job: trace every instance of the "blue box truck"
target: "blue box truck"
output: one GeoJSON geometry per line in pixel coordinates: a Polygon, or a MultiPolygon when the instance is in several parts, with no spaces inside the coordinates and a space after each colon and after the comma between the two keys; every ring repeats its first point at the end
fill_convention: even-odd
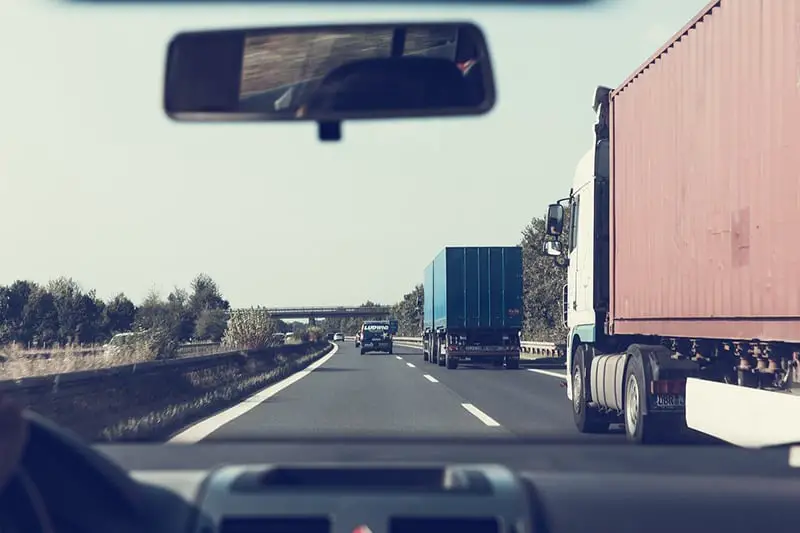
{"type": "Polygon", "coordinates": [[[445,247],[425,269],[423,283],[423,324],[424,360],[455,370],[461,362],[485,364],[512,369],[519,369],[520,353],[520,336],[523,313],[523,285],[522,248],[516,247],[445,247]]]}

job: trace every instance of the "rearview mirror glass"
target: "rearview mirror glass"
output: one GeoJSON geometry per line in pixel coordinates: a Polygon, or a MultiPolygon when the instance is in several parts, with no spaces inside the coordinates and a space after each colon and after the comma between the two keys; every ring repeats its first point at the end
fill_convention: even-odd
{"type": "Polygon", "coordinates": [[[177,35],[170,44],[167,55],[164,101],[166,113],[175,120],[211,121],[311,121],[333,123],[355,119],[401,118],[478,115],[488,112],[495,104],[494,78],[484,35],[476,25],[468,23],[445,23],[441,24],[387,24],[248,29],[185,33],[177,35]]]}
{"type": "Polygon", "coordinates": [[[552,236],[558,236],[563,232],[564,216],[564,208],[559,204],[552,204],[548,206],[546,218],[546,234],[552,236]]]}

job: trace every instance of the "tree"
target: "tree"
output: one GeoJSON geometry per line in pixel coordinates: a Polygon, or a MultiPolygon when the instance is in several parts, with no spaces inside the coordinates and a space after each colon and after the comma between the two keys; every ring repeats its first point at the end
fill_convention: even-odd
{"type": "Polygon", "coordinates": [[[200,312],[205,309],[224,309],[226,310],[230,308],[229,302],[222,297],[218,286],[214,280],[204,272],[195,277],[191,284],[192,293],[189,300],[189,304],[192,310],[199,315],[200,312]]]}
{"type": "MultiPolygon", "coordinates": [[[[523,338],[540,341],[562,341],[566,336],[566,330],[563,324],[563,287],[567,282],[566,269],[556,265],[553,258],[543,255],[541,251],[545,235],[545,219],[534,217],[522,233],[523,267],[523,291],[524,315],[523,338]]],[[[565,228],[569,228],[569,214],[567,210],[565,220],[565,228]]]]}
{"type": "Polygon", "coordinates": [[[108,303],[103,310],[105,326],[105,330],[109,336],[119,333],[130,331],[133,327],[134,322],[136,315],[136,307],[132,301],[126,297],[124,293],[119,293],[112,299],[108,303]]]}
{"type": "Polygon", "coordinates": [[[398,322],[398,334],[401,336],[420,336],[422,332],[423,305],[424,295],[423,287],[421,284],[416,286],[412,291],[404,295],[403,299],[392,307],[392,315],[398,322]]]}
{"type": "Polygon", "coordinates": [[[54,296],[42,287],[37,287],[30,294],[23,310],[23,328],[22,333],[16,340],[26,343],[32,342],[44,346],[59,342],[59,318],[54,296]]]}
{"type": "Polygon", "coordinates": [[[221,341],[227,327],[227,323],[229,316],[228,310],[220,309],[203,309],[197,318],[195,323],[194,338],[198,340],[217,342],[221,341]]]}

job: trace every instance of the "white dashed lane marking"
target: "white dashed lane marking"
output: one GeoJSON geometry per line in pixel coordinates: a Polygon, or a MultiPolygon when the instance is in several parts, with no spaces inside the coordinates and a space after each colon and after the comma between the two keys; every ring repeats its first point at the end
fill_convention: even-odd
{"type": "Polygon", "coordinates": [[[501,425],[488,415],[483,412],[472,404],[468,403],[462,403],[461,406],[486,425],[492,427],[498,427],[501,425]]]}

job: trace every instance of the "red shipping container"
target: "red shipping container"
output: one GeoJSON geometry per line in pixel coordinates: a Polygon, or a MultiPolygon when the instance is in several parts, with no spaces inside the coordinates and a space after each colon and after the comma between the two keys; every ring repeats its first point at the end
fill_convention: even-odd
{"type": "Polygon", "coordinates": [[[610,324],[612,334],[650,334],[673,337],[800,341],[800,0],[723,0],[712,3],[611,94],[611,281],[610,324]]]}

